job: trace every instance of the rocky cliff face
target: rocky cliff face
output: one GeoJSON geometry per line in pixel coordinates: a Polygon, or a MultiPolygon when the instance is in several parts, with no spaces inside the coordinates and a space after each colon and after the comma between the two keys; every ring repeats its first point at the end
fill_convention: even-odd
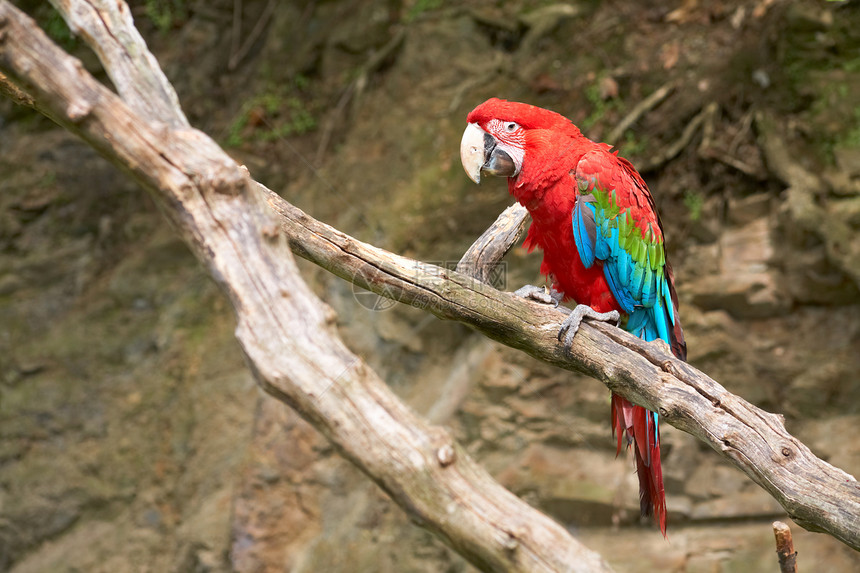
{"type": "MultiPolygon", "coordinates": [[[[193,123],[223,142],[255,176],[318,218],[381,247],[429,261],[453,261],[510,201],[501,181],[473,187],[458,166],[457,146],[467,111],[491,95],[529,101],[567,114],[595,139],[605,138],[635,105],[668,81],[675,89],[614,141],[645,173],[663,215],[693,364],[750,401],[786,416],[788,428],[824,459],[856,476],[860,471],[860,446],[849,436],[860,424],[860,114],[859,7],[832,3],[662,3],[586,2],[575,4],[347,1],[285,4],[268,13],[263,2],[245,2],[239,37],[231,37],[233,3],[145,3],[137,11],[139,25],[177,89],[193,123]]],[[[471,567],[415,525],[304,422],[257,391],[233,339],[229,306],[139,188],[67,133],[0,100],[0,567],[12,571],[468,571],[471,567]]],[[[755,571],[775,568],[770,521],[784,514],[768,495],[688,435],[664,427],[664,464],[671,522],[669,543],[638,517],[637,489],[630,459],[615,456],[609,432],[609,392],[596,381],[560,371],[410,308],[392,307],[309,265],[302,266],[309,281],[338,312],[343,335],[415,410],[450,429],[504,485],[562,522],[621,571],[755,571]]],[[[860,566],[857,554],[827,537],[794,530],[802,566],[833,572],[860,566]]],[[[539,281],[537,258],[518,251],[507,256],[506,288],[539,281]]],[[[76,42],[63,39],[94,70],[99,65],[76,42]]],[[[35,14],[59,31],[56,21],[36,7],[35,14]]]]}

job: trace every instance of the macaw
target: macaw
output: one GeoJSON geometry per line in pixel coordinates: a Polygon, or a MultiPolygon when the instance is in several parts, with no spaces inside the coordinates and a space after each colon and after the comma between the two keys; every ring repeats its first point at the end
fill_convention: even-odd
{"type": "MultiPolygon", "coordinates": [[[[508,177],[508,190],[529,212],[533,220],[523,245],[530,251],[537,247],[544,251],[541,272],[551,280],[551,292],[528,285],[516,293],[545,302],[574,301],[578,304],[563,324],[559,334],[569,346],[584,316],[617,321],[622,313],[627,317],[624,329],[645,340],[663,339],[679,359],[686,360],[686,345],[680,321],[672,269],[666,257],[662,225],[647,185],[631,163],[618,155],[608,144],[589,141],[571,121],[555,112],[526,104],[492,98],[470,111],[461,143],[461,160],[468,177],[479,184],[482,174],[508,177]]],[[[665,537],[667,519],[660,453],[659,416],[614,394],[611,398],[611,423],[613,437],[617,433],[617,456],[624,436],[628,448],[632,444],[640,488],[640,508],[643,516],[653,515],[665,537]]]]}

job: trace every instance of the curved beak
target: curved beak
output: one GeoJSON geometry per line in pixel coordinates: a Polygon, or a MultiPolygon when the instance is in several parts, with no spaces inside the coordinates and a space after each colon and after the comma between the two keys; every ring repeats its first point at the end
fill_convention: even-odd
{"type": "Polygon", "coordinates": [[[469,123],[462,137],[460,149],[461,162],[468,177],[476,183],[480,183],[481,173],[485,174],[510,177],[516,174],[517,169],[515,163],[509,154],[499,147],[495,138],[485,131],[475,123],[469,123]]]}

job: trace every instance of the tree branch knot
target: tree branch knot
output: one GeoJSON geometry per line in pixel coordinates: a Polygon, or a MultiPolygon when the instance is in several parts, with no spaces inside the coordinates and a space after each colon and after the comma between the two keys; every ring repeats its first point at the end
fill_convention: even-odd
{"type": "Polygon", "coordinates": [[[452,444],[446,444],[436,450],[436,458],[442,468],[447,467],[456,461],[456,451],[452,444]]]}
{"type": "Polygon", "coordinates": [[[508,552],[514,552],[519,546],[519,542],[518,537],[522,535],[522,532],[518,529],[511,531],[503,531],[502,545],[504,549],[508,552]]]}

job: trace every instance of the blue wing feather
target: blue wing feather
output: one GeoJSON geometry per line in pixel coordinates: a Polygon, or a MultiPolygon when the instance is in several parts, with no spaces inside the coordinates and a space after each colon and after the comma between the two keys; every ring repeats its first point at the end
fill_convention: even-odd
{"type": "Polygon", "coordinates": [[[574,209],[572,220],[574,237],[578,252],[584,266],[589,269],[593,264],[595,258],[594,233],[594,212],[591,204],[584,200],[577,200],[574,209]]]}
{"type": "MultiPolygon", "coordinates": [[[[640,227],[629,228],[636,224],[629,206],[623,207],[615,190],[621,181],[602,181],[598,170],[588,161],[601,159],[585,156],[576,171],[578,193],[572,216],[573,234],[579,255],[585,267],[590,268],[597,260],[603,263],[604,276],[611,291],[622,310],[629,315],[626,330],[646,340],[660,338],[670,344],[670,331],[675,319],[669,282],[665,274],[662,239],[656,240],[653,228],[648,226],[645,233],[640,227]],[[601,200],[595,197],[602,193],[601,200]]],[[[635,181],[625,182],[636,186],[635,181]]]]}
{"type": "Polygon", "coordinates": [[[604,264],[604,275],[611,290],[617,301],[624,311],[629,314],[635,310],[636,302],[629,291],[624,287],[617,274],[617,267],[614,265],[608,265],[604,264]]]}
{"type": "Polygon", "coordinates": [[[621,284],[626,284],[630,281],[632,262],[629,253],[619,247],[617,258],[617,265],[618,276],[621,284]]]}

